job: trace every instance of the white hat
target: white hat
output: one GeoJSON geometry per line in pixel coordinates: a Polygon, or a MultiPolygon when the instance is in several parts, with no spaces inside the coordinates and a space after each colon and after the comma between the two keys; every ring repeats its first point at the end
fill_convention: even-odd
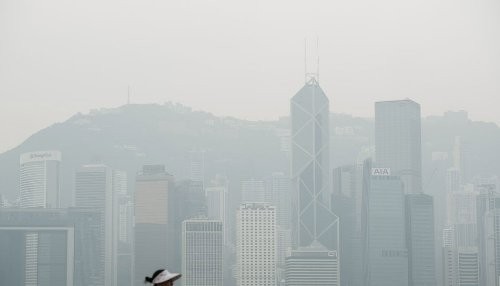
{"type": "Polygon", "coordinates": [[[166,269],[156,276],[152,282],[153,284],[157,284],[172,280],[176,280],[181,277],[181,274],[179,273],[171,273],[167,270],[166,269]]]}

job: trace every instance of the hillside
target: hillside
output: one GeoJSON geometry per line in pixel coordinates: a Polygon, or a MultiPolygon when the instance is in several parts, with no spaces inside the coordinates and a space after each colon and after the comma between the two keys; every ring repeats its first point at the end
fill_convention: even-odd
{"type": "MultiPolygon", "coordinates": [[[[64,122],[55,124],[34,134],[19,146],[0,155],[0,192],[12,201],[18,194],[18,176],[19,155],[24,152],[57,149],[63,153],[62,172],[62,204],[70,204],[72,197],[74,171],[79,165],[99,162],[128,172],[131,191],[133,187],[133,179],[142,164],[165,164],[168,171],[180,180],[189,177],[189,150],[205,150],[206,179],[212,178],[217,173],[226,174],[230,181],[232,189],[239,189],[239,180],[250,177],[264,178],[277,171],[287,172],[289,168],[288,153],[281,150],[286,141],[287,119],[283,118],[278,121],[264,122],[245,121],[232,118],[221,118],[205,112],[193,111],[185,106],[169,104],[129,105],[116,108],[96,110],[87,114],[77,114],[64,122]]],[[[435,166],[431,160],[432,152],[451,152],[455,136],[462,136],[464,144],[470,178],[476,175],[500,175],[500,169],[500,128],[495,124],[471,121],[462,113],[452,113],[426,118],[422,122],[423,135],[422,140],[424,175],[424,182],[434,180],[435,166]]],[[[344,115],[334,114],[331,118],[332,166],[355,163],[356,159],[370,154],[370,148],[373,144],[373,120],[344,115]]],[[[451,162],[447,158],[442,164],[446,168],[451,162]]]]}

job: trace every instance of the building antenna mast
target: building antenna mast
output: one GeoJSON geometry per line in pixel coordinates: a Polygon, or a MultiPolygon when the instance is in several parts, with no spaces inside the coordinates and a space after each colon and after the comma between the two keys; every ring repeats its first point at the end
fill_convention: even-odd
{"type": "Polygon", "coordinates": [[[319,66],[320,62],[319,55],[319,37],[317,36],[316,46],[317,60],[316,75],[316,79],[319,85],[319,66]]]}
{"type": "Polygon", "coordinates": [[[307,84],[308,75],[307,70],[307,38],[304,38],[304,70],[305,84],[307,84]]]}

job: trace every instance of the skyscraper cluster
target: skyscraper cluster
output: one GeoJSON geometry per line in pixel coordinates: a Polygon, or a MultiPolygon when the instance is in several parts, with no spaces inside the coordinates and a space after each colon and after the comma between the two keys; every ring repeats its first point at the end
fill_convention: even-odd
{"type": "MultiPolygon", "coordinates": [[[[332,152],[335,148],[329,99],[315,75],[309,75],[305,84],[290,100],[289,128],[278,128],[276,143],[289,161],[288,167],[261,175],[254,170],[237,176],[238,180],[231,181],[225,173],[215,173],[205,167],[211,151],[197,148],[186,151],[185,179],[170,173],[166,164],[142,164],[132,171],[127,172],[103,163],[82,165],[72,172],[72,178],[62,178],[64,158],[60,151],[39,151],[19,154],[19,200],[10,203],[0,195],[0,285],[81,285],[104,286],[141,285],[146,275],[157,269],[167,268],[172,272],[182,272],[181,285],[188,286],[430,286],[500,285],[500,198],[498,177],[471,177],[466,171],[466,145],[459,136],[454,141],[450,164],[445,169],[438,195],[423,181],[421,113],[419,104],[409,99],[375,102],[374,146],[366,146],[350,164],[332,166],[332,152]],[[60,199],[63,191],[74,197],[70,208],[61,208],[60,199]],[[61,179],[73,180],[73,190],[61,190],[61,179]],[[445,202],[438,206],[436,197],[445,202]]],[[[346,128],[337,134],[353,134],[355,128],[346,128]]]]}

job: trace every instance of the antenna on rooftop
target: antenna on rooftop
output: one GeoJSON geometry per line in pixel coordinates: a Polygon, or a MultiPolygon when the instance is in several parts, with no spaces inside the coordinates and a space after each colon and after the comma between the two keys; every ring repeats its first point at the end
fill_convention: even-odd
{"type": "MultiPolygon", "coordinates": [[[[314,54],[309,54],[308,53],[308,40],[306,37],[304,40],[304,64],[305,82],[306,84],[310,81],[314,79],[317,82],[319,82],[319,37],[316,37],[316,63],[316,67],[308,67],[308,57],[314,58],[314,54]]],[[[313,60],[312,60],[313,64],[315,61],[313,60]]],[[[310,53],[310,49],[309,52],[310,53]]]]}

